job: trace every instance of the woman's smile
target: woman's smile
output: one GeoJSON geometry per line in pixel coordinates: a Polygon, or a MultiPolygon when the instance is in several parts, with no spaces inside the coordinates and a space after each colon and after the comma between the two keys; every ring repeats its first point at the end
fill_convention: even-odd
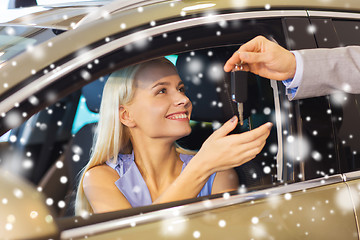
{"type": "Polygon", "coordinates": [[[173,113],[166,116],[167,119],[174,120],[185,121],[189,121],[188,116],[188,112],[176,112],[178,113],[173,113]]]}

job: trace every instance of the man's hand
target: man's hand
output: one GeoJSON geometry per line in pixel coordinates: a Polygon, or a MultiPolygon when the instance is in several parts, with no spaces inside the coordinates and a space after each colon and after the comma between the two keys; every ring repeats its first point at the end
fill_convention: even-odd
{"type": "Polygon", "coordinates": [[[261,76],[267,78],[280,81],[289,79],[294,77],[296,69],[296,60],[293,54],[276,43],[269,40],[262,36],[258,36],[241,46],[225,64],[224,69],[226,72],[230,72],[237,65],[241,67],[237,68],[243,71],[249,71],[253,73],[261,76]]]}

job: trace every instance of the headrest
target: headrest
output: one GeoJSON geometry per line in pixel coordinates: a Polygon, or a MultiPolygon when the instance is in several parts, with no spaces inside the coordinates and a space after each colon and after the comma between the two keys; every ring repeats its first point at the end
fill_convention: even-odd
{"type": "Polygon", "coordinates": [[[82,88],[82,93],[86,100],[86,104],[88,108],[91,112],[98,113],[100,109],[100,107],[102,96],[104,86],[109,75],[107,75],[87,85],[82,88]]]}

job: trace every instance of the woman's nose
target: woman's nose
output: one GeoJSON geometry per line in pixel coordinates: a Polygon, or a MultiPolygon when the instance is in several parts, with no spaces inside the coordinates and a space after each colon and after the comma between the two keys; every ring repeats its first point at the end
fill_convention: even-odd
{"type": "Polygon", "coordinates": [[[177,96],[174,102],[176,106],[180,105],[184,105],[186,107],[191,104],[191,102],[188,97],[184,94],[179,92],[176,96],[177,96]]]}

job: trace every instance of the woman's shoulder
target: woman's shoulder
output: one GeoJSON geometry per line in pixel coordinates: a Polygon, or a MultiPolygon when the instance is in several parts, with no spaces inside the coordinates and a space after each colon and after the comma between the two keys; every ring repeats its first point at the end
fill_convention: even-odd
{"type": "Polygon", "coordinates": [[[119,180],[119,176],[115,170],[109,166],[105,164],[104,164],[93,167],[86,172],[84,178],[84,188],[88,184],[92,185],[101,180],[101,183],[108,182],[115,182],[118,178],[119,180]]]}
{"type": "Polygon", "coordinates": [[[114,211],[117,210],[131,207],[131,206],[126,199],[118,189],[114,182],[119,179],[119,176],[115,170],[105,164],[103,164],[94,167],[88,170],[85,174],[83,184],[84,192],[86,197],[90,203],[95,213],[114,211]]]}

